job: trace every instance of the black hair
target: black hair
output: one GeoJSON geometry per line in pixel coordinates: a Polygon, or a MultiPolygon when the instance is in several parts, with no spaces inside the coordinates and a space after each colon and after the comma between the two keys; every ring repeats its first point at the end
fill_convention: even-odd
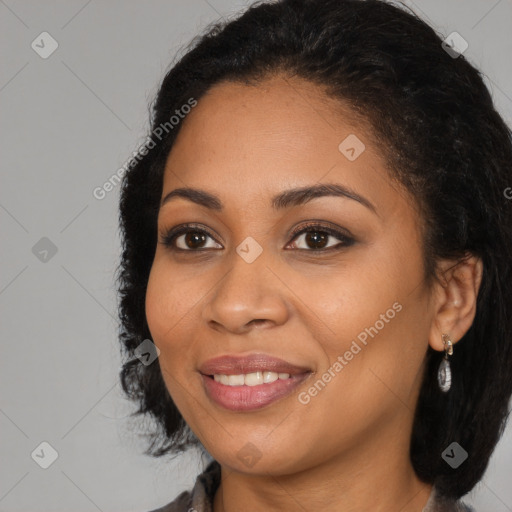
{"type": "Polygon", "coordinates": [[[154,418],[156,427],[148,433],[150,443],[146,453],[156,456],[180,452],[198,442],[168,394],[158,363],[146,366],[133,356],[137,345],[151,336],[145,316],[145,294],[157,242],[157,219],[165,162],[182,124],[169,127],[169,117],[192,99],[198,100],[213,85],[226,80],[255,85],[270,75],[296,76],[322,87],[331,96],[368,123],[387,164],[389,173],[415,197],[424,225],[425,281],[431,283],[438,279],[437,262],[445,257],[460,260],[474,254],[483,260],[483,273],[474,323],[457,345],[451,361],[453,377],[452,389],[444,394],[439,391],[436,375],[443,353],[428,347],[424,375],[416,409],[409,453],[416,474],[424,481],[435,485],[441,495],[458,498],[470,491],[481,478],[507,421],[512,385],[512,203],[503,192],[512,185],[512,133],[494,107],[480,72],[462,55],[457,56],[442,47],[442,37],[412,12],[382,0],[282,0],[273,2],[256,2],[235,18],[211,24],[203,34],[195,38],[165,76],[153,105],[150,138],[156,129],[167,124],[166,132],[145,155],[132,161],[122,183],[120,206],[122,254],[117,276],[119,294],[120,338],[126,359],[120,375],[124,392],[139,405],[135,414],[154,418]],[[459,468],[453,470],[440,455],[455,440],[470,454],[459,468]]]}

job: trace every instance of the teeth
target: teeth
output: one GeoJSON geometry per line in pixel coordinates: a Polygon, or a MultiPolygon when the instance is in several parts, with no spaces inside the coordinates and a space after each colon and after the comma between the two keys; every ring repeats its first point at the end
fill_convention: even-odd
{"type": "Polygon", "coordinates": [[[263,374],[263,382],[266,383],[270,383],[274,382],[279,379],[278,373],[269,371],[265,371],[263,374]]]}
{"type": "Polygon", "coordinates": [[[250,386],[254,386],[266,383],[271,383],[277,381],[278,379],[285,380],[291,377],[289,373],[280,373],[269,371],[263,371],[253,372],[253,373],[233,375],[215,374],[214,379],[215,381],[228,386],[239,386],[243,385],[250,386]]]}
{"type": "Polygon", "coordinates": [[[242,375],[229,375],[228,378],[228,385],[233,386],[237,386],[244,385],[244,376],[242,375]]]}
{"type": "Polygon", "coordinates": [[[244,375],[241,376],[244,377],[244,384],[248,386],[254,386],[259,385],[263,383],[263,373],[258,371],[258,372],[251,373],[244,375]]]}

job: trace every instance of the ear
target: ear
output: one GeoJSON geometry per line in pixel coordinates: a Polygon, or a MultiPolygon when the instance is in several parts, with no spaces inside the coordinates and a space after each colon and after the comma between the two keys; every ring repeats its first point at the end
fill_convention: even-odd
{"type": "Polygon", "coordinates": [[[439,351],[444,351],[442,334],[448,334],[454,344],[461,339],[471,326],[475,318],[477,299],[482,277],[483,267],[482,260],[474,255],[470,255],[459,261],[445,260],[438,265],[439,279],[435,284],[434,315],[429,336],[429,343],[432,348],[439,351]]]}

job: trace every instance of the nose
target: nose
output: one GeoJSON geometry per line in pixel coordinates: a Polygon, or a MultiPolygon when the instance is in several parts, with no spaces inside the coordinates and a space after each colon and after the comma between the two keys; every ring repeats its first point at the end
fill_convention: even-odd
{"type": "Polygon", "coordinates": [[[210,327],[216,330],[239,334],[247,332],[252,328],[265,326],[267,327],[283,325],[289,317],[289,305],[286,299],[286,286],[276,274],[276,270],[272,269],[271,258],[266,257],[265,250],[253,263],[248,263],[234,251],[231,256],[230,267],[226,274],[220,280],[212,293],[208,294],[202,313],[204,319],[210,327]]]}

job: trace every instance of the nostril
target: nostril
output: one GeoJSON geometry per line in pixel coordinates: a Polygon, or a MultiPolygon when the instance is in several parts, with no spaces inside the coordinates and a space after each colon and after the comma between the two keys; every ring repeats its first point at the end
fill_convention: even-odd
{"type": "Polygon", "coordinates": [[[265,319],[255,319],[249,322],[249,324],[251,324],[253,323],[257,325],[260,324],[267,322],[267,320],[265,319]]]}

